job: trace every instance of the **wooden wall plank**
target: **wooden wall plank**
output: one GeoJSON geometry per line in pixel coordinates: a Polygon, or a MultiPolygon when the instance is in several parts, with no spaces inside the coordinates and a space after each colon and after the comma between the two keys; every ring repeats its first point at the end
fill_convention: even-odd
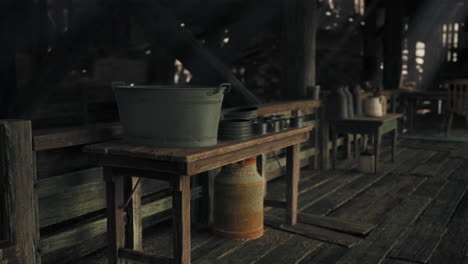
{"type": "Polygon", "coordinates": [[[93,185],[97,183],[103,183],[102,174],[102,167],[95,167],[86,169],[73,172],[67,173],[61,175],[40,180],[37,181],[35,185],[36,193],[39,199],[49,196],[67,192],[76,187],[86,185],[86,186],[93,185]]]}
{"type": "Polygon", "coordinates": [[[69,147],[71,148],[58,149],[43,151],[36,152],[36,163],[37,175],[38,179],[45,179],[45,178],[83,169],[89,168],[94,166],[89,162],[88,155],[82,152],[81,147],[69,147]]]}
{"type": "Polygon", "coordinates": [[[45,197],[46,198],[39,199],[39,222],[41,228],[47,226],[54,224],[95,211],[105,208],[105,188],[103,182],[96,182],[93,184],[88,185],[84,188],[79,188],[63,193],[45,197]]]}
{"type": "MultiPolygon", "coordinates": [[[[52,177],[36,181],[35,185],[36,193],[39,199],[72,191],[86,190],[90,186],[98,184],[104,184],[102,167],[93,167],[87,169],[75,171],[52,177]]],[[[169,184],[164,181],[146,179],[142,179],[141,186],[142,184],[142,192],[143,196],[169,189],[169,184]]]]}
{"type": "Polygon", "coordinates": [[[34,150],[37,151],[60,148],[72,146],[88,144],[103,141],[114,139],[121,138],[123,131],[122,126],[118,123],[109,123],[103,124],[85,126],[56,129],[50,129],[34,130],[34,140],[33,142],[34,150]]]}
{"type": "MultiPolygon", "coordinates": [[[[39,245],[40,250],[43,255],[51,254],[54,252],[80,244],[87,240],[100,235],[106,232],[106,218],[98,219],[83,225],[80,225],[69,230],[41,238],[39,245]]],[[[172,196],[168,196],[141,206],[142,216],[144,222],[155,215],[168,210],[172,208],[172,196]]],[[[197,187],[191,190],[191,199],[194,200],[200,198],[202,189],[201,187],[197,187]]],[[[94,247],[94,245],[87,245],[90,247],[94,247]]],[[[149,227],[146,223],[145,227],[149,227]]],[[[95,249],[99,249],[97,246],[95,249]]]]}

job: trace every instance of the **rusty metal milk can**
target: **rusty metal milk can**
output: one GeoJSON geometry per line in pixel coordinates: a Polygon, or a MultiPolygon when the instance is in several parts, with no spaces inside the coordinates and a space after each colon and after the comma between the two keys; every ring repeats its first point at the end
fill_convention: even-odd
{"type": "Polygon", "coordinates": [[[243,240],[260,238],[263,234],[264,230],[264,213],[263,209],[264,187],[265,182],[263,177],[257,172],[256,161],[256,156],[224,167],[215,179],[214,206],[214,229],[216,234],[226,238],[243,240]]]}

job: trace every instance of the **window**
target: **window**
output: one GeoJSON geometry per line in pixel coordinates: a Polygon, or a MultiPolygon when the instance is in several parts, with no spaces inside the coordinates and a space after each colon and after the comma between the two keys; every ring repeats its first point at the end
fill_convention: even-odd
{"type": "Polygon", "coordinates": [[[448,62],[452,62],[454,63],[458,62],[459,35],[460,25],[459,23],[451,23],[447,24],[443,24],[442,27],[442,46],[445,48],[446,52],[446,58],[448,62]]]}
{"type": "Polygon", "coordinates": [[[355,12],[357,14],[363,16],[365,11],[365,0],[354,0],[355,12]]]}

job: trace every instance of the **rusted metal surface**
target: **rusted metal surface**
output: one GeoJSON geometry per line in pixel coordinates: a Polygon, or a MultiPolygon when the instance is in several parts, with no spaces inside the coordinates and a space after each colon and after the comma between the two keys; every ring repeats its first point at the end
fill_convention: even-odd
{"type": "Polygon", "coordinates": [[[263,223],[264,218],[263,211],[264,178],[257,172],[256,163],[256,156],[224,167],[216,178],[215,182],[214,213],[214,229],[217,235],[230,239],[255,239],[261,237],[264,231],[263,223]]]}

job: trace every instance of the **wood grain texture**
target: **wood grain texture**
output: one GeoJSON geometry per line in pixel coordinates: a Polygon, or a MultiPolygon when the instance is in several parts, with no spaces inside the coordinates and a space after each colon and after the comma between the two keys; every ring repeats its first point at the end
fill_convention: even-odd
{"type": "Polygon", "coordinates": [[[220,167],[226,165],[243,160],[246,158],[273,151],[304,142],[309,139],[309,133],[305,133],[283,138],[279,138],[274,141],[262,144],[247,146],[243,148],[238,150],[225,153],[219,153],[215,156],[201,160],[194,161],[188,164],[187,173],[189,175],[195,174],[220,167]]]}
{"type": "Polygon", "coordinates": [[[333,244],[325,243],[320,246],[320,247],[313,251],[298,263],[301,264],[308,264],[312,263],[323,264],[335,263],[349,250],[345,247],[340,246],[333,244]]]}
{"type": "Polygon", "coordinates": [[[216,264],[232,264],[235,260],[239,263],[252,263],[258,260],[260,256],[263,256],[271,252],[276,250],[278,246],[282,244],[291,238],[291,234],[274,229],[270,228],[265,228],[265,232],[263,236],[257,239],[248,241],[242,245],[236,250],[224,255],[216,260],[216,264]]]}
{"type": "Polygon", "coordinates": [[[118,123],[108,123],[104,124],[93,125],[74,127],[54,129],[42,129],[34,131],[33,146],[34,150],[38,151],[61,148],[72,146],[89,144],[104,141],[121,138],[123,133],[123,127],[118,123]]]}
{"type": "Polygon", "coordinates": [[[392,208],[388,218],[387,216],[382,224],[377,228],[361,243],[346,253],[336,264],[346,263],[348,264],[357,263],[378,263],[382,262],[395,245],[397,240],[406,234],[409,225],[413,223],[430,202],[430,199],[422,197],[410,196],[396,207],[392,208]]]}
{"type": "Polygon", "coordinates": [[[280,244],[273,250],[269,252],[265,255],[261,257],[254,263],[259,264],[282,263],[296,263],[304,258],[313,251],[323,244],[322,242],[310,239],[306,237],[298,236],[294,236],[286,241],[280,244]]]}
{"type": "Polygon", "coordinates": [[[376,225],[370,224],[359,222],[354,222],[348,221],[338,218],[326,216],[320,216],[304,213],[300,213],[298,216],[299,222],[306,224],[313,225],[345,233],[355,235],[366,235],[374,229],[376,225]]]}
{"type": "Polygon", "coordinates": [[[86,169],[63,174],[58,176],[48,178],[36,181],[35,188],[37,195],[39,199],[65,192],[72,190],[78,186],[87,186],[99,183],[103,185],[102,172],[102,167],[94,167],[92,168],[86,169]]]}
{"type": "Polygon", "coordinates": [[[211,147],[182,149],[155,148],[139,145],[133,145],[122,142],[111,142],[92,145],[85,147],[85,151],[87,152],[99,154],[104,154],[127,155],[133,157],[158,160],[181,161],[185,162],[205,159],[218,154],[232,152],[249,146],[253,146],[276,141],[276,140],[306,133],[310,133],[311,129],[309,126],[304,128],[292,129],[277,133],[271,133],[260,136],[256,136],[250,139],[243,141],[228,141],[220,142],[215,146],[211,147]]]}
{"type": "Polygon", "coordinates": [[[2,212],[0,219],[0,239],[8,240],[17,244],[20,256],[25,263],[40,263],[41,261],[37,251],[37,242],[39,238],[39,228],[37,224],[37,199],[34,192],[34,182],[36,178],[35,159],[32,147],[31,122],[19,120],[0,120],[0,212],[2,212]]]}
{"type": "Polygon", "coordinates": [[[265,216],[265,224],[273,228],[302,235],[313,239],[335,244],[343,246],[350,248],[359,243],[361,239],[357,237],[337,232],[331,230],[309,225],[305,224],[299,223],[295,225],[288,225],[282,224],[281,218],[270,216],[265,216]]]}
{"type": "Polygon", "coordinates": [[[158,257],[146,254],[142,252],[137,251],[125,248],[121,248],[120,250],[119,248],[119,257],[123,259],[133,261],[136,263],[145,263],[152,264],[150,263],[167,264],[172,264],[174,263],[173,259],[161,257],[158,257]]]}
{"type": "Polygon", "coordinates": [[[87,154],[82,152],[81,147],[72,147],[60,149],[55,149],[43,151],[36,152],[36,160],[37,176],[39,180],[59,175],[93,167],[90,163],[89,158],[87,154]]]}
{"type": "Polygon", "coordinates": [[[397,244],[395,248],[390,252],[389,256],[393,258],[414,262],[421,263],[427,263],[432,256],[440,242],[442,238],[446,232],[446,228],[441,226],[429,224],[416,224],[411,230],[406,238],[397,244]]]}
{"type": "Polygon", "coordinates": [[[39,222],[41,227],[43,227],[62,222],[66,220],[105,208],[105,185],[99,181],[62,193],[49,196],[39,199],[39,222]]]}

